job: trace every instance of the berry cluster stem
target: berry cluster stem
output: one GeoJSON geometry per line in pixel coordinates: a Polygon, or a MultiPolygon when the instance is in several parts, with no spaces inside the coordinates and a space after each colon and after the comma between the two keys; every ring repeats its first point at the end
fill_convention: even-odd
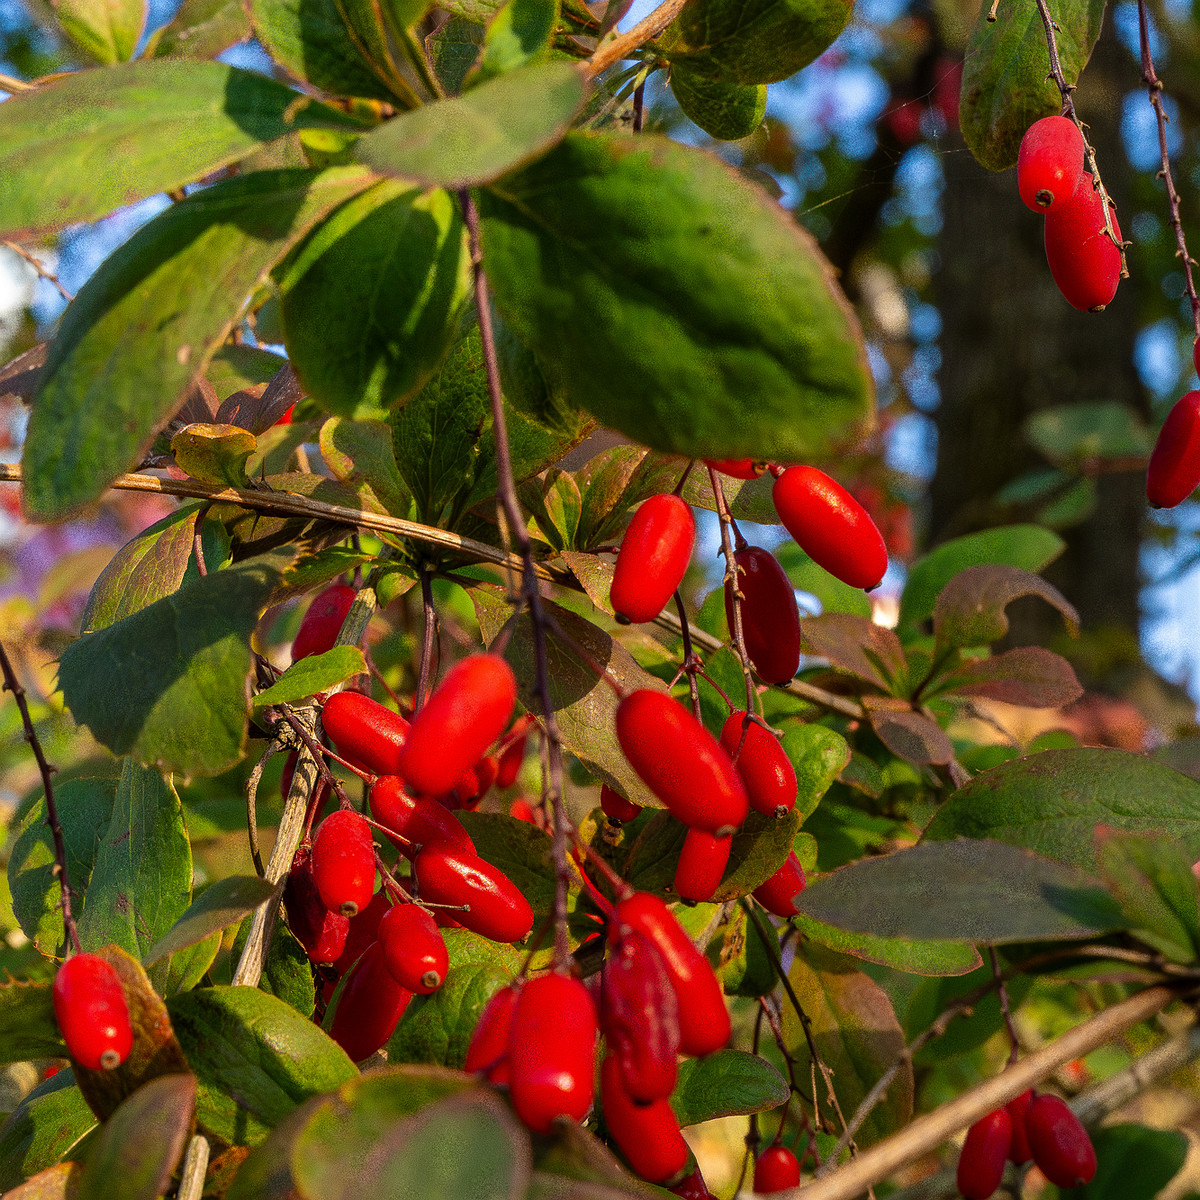
{"type": "Polygon", "coordinates": [[[719,473],[709,466],[708,471],[720,525],[722,550],[726,565],[726,579],[732,581],[734,602],[732,606],[733,628],[730,632],[736,653],[740,661],[745,679],[747,711],[755,711],[755,692],[751,672],[749,657],[745,641],[742,617],[742,604],[743,596],[738,581],[739,572],[731,533],[732,521],[719,473]]]}

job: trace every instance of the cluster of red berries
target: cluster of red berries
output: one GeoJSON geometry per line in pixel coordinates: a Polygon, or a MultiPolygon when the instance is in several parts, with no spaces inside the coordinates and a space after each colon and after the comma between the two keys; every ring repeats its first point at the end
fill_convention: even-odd
{"type": "Polygon", "coordinates": [[[1037,1095],[1030,1089],[982,1118],[969,1129],[960,1156],[957,1171],[957,1185],[965,1200],[987,1200],[1000,1185],[1006,1162],[1022,1165],[1031,1159],[1051,1183],[1063,1188],[1079,1187],[1090,1182],[1095,1175],[1097,1163],[1094,1149],[1085,1129],[1061,1098],[1047,1094],[1037,1095]]]}
{"type": "Polygon", "coordinates": [[[115,1069],[127,1059],[133,1044],[133,1032],[124,990],[115,968],[103,958],[89,953],[80,953],[66,959],[57,971],[52,989],[52,999],[56,1019],[71,1058],[79,1065],[92,1070],[115,1069]]]}
{"type": "MultiPolygon", "coordinates": [[[[1200,391],[1190,391],[1176,403],[1163,425],[1150,459],[1147,475],[1147,499],[1154,508],[1173,508],[1189,496],[1200,483],[1200,391]]],[[[1200,337],[1193,346],[1193,365],[1200,375],[1200,337]]]]}
{"type": "Polygon", "coordinates": [[[1082,132],[1073,121],[1063,116],[1051,116],[1035,122],[1027,131],[1020,146],[1018,162],[1018,191],[1027,208],[1045,216],[1045,250],[1052,275],[1063,296],[1077,310],[1102,311],[1115,297],[1121,270],[1120,233],[1114,206],[1109,205],[1115,243],[1106,232],[1104,204],[1091,173],[1084,170],[1086,149],[1082,132]]]}

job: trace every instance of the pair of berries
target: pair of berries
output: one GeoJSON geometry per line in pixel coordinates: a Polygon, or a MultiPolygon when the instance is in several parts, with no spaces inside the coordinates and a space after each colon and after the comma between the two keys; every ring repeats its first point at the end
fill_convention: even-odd
{"type": "Polygon", "coordinates": [[[1121,273],[1120,231],[1114,210],[1110,212],[1116,243],[1106,234],[1104,203],[1090,173],[1084,170],[1086,149],[1082,133],[1074,122],[1063,116],[1051,116],[1035,122],[1027,131],[1021,143],[1018,161],[1018,190],[1026,206],[1046,216],[1045,249],[1052,276],[1063,295],[1076,310],[1102,311],[1114,298],[1121,273]]]}
{"type": "Polygon", "coordinates": [[[128,1057],[133,1045],[133,1031],[124,990],[116,970],[108,961],[94,954],[83,953],[67,958],[57,971],[52,989],[52,998],[56,1020],[72,1060],[80,1066],[94,1070],[118,1068],[128,1057]]]}
{"type": "Polygon", "coordinates": [[[957,1185],[965,1200],[987,1200],[1000,1185],[1006,1161],[1020,1166],[1031,1159],[1051,1183],[1063,1188],[1081,1187],[1094,1177],[1097,1165],[1094,1149],[1085,1129],[1061,1098],[1048,1094],[1036,1095],[1031,1089],[984,1117],[969,1128],[957,1167],[957,1185]]]}

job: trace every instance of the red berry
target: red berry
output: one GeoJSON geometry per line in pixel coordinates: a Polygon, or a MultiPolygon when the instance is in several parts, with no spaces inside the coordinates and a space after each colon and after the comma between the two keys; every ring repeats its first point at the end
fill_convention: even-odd
{"type": "Polygon", "coordinates": [[[716,836],[699,829],[688,829],[674,878],[674,889],[681,899],[692,902],[705,902],[712,899],[722,879],[731,851],[732,835],[716,836]]]}
{"type": "Polygon", "coordinates": [[[469,911],[455,911],[452,915],[459,924],[489,939],[500,942],[517,942],[527,936],[533,925],[533,912],[524,895],[499,869],[477,856],[435,845],[424,849],[413,859],[413,871],[423,899],[438,904],[469,905],[469,911]]]}
{"type": "MultiPolygon", "coordinates": [[[[737,585],[743,596],[741,607],[742,628],[747,652],[754,670],[766,683],[783,683],[791,680],[799,666],[800,648],[800,620],[793,585],[774,556],[762,547],[747,546],[734,554],[739,569],[737,585]]],[[[730,631],[734,629],[734,595],[732,581],[725,584],[725,608],[730,631]]]]}
{"type": "Polygon", "coordinates": [[[602,810],[611,823],[620,825],[632,821],[643,810],[640,806],[631,802],[607,784],[602,784],[600,802],[602,810]]]}
{"type": "Polygon", "coordinates": [[[382,944],[376,941],[369,945],[344,981],[337,1003],[329,1033],[353,1061],[360,1062],[374,1053],[387,1043],[411,999],[411,993],[397,983],[387,967],[382,944]]]}
{"type": "Polygon", "coordinates": [[[1026,1113],[1026,1129],[1029,1146],[1034,1162],[1050,1182],[1064,1188],[1077,1187],[1088,1183],[1094,1177],[1097,1165],[1095,1152],[1087,1132],[1064,1101],[1057,1096],[1042,1094],[1033,1099],[1026,1113]]]}
{"type": "Polygon", "coordinates": [[[795,903],[795,897],[806,887],[806,878],[804,870],[793,851],[775,874],[753,891],[754,898],[768,911],[785,919],[796,915],[798,909],[795,903]]]}
{"type": "Polygon", "coordinates": [[[752,480],[760,477],[766,469],[765,461],[748,458],[741,459],[712,460],[704,459],[705,465],[728,476],[748,480],[752,480]]]}
{"type": "Polygon", "coordinates": [[[400,758],[398,772],[415,791],[438,796],[454,787],[462,773],[478,761],[506,727],[516,699],[516,682],[509,664],[498,655],[480,652],[456,663],[414,719],[400,758]]]}
{"type": "Polygon", "coordinates": [[[709,1190],[698,1167],[696,1169],[677,1182],[669,1186],[668,1190],[685,1200],[713,1200],[712,1194],[709,1190]]]}
{"type": "Polygon", "coordinates": [[[362,769],[378,775],[397,775],[401,750],[405,743],[409,725],[405,719],[367,696],[357,692],[344,691],[335,694],[328,699],[322,709],[322,723],[324,730],[342,756],[362,769]]]}
{"type": "Polygon", "coordinates": [[[52,990],[53,1005],[56,1019],[71,1058],[81,1066],[92,1070],[115,1069],[126,1060],[132,1048],[133,1034],[125,993],[117,972],[110,963],[94,954],[80,953],[66,960],[56,972],[52,990]]]}
{"type": "Polygon", "coordinates": [[[635,771],[675,817],[692,828],[701,828],[715,834],[731,832],[743,823],[749,811],[749,803],[743,783],[727,754],[690,712],[665,693],[645,688],[628,694],[617,706],[616,729],[621,748],[635,771]]]}
{"type": "Polygon", "coordinates": [[[638,893],[617,904],[610,919],[608,938],[610,945],[619,946],[628,929],[647,937],[660,954],[678,1002],[681,1052],[698,1058],[723,1047],[729,1040],[731,1025],[721,985],[708,961],[696,948],[664,902],[648,893],[638,893]]]}
{"type": "Polygon", "coordinates": [[[441,933],[432,915],[415,904],[400,904],[392,907],[384,916],[379,927],[379,936],[388,968],[401,986],[417,994],[429,994],[437,990],[444,982],[449,966],[448,951],[441,933]]]}
{"type": "Polygon", "coordinates": [[[292,663],[309,656],[324,653],[333,647],[357,594],[355,588],[342,584],[336,584],[321,592],[311,603],[300,625],[292,645],[292,663]]]}
{"type": "Polygon", "coordinates": [[[777,477],[773,490],[773,503],[781,522],[804,552],[826,571],[851,586],[870,590],[880,583],[887,569],[887,550],[880,532],[865,509],[831,477],[810,466],[792,466],[777,477]]]}
{"type": "Polygon", "coordinates": [[[1073,121],[1063,116],[1050,116],[1034,122],[1025,133],[1020,146],[1017,168],[1018,188],[1022,201],[1032,210],[1042,215],[1071,198],[1084,167],[1085,149],[1083,135],[1073,121]]]}
{"type": "Polygon", "coordinates": [[[504,789],[513,786],[519,773],[524,757],[529,733],[535,723],[532,715],[526,714],[519,718],[506,736],[504,747],[500,755],[495,784],[498,788],[504,789]]]}
{"type": "Polygon", "coordinates": [[[1156,508],[1173,508],[1189,496],[1200,483],[1200,391],[1192,391],[1183,396],[1171,410],[1160,432],[1149,461],[1146,490],[1149,503],[1156,508]]]}
{"type": "Polygon", "coordinates": [[[794,807],[797,794],[797,779],[795,770],[777,738],[768,730],[751,720],[747,711],[733,711],[721,731],[721,743],[734,762],[735,766],[745,785],[751,807],[766,816],[780,818],[794,807]]]}
{"type": "Polygon", "coordinates": [[[471,1039],[463,1066],[464,1072],[484,1071],[489,1082],[497,1085],[508,1084],[510,1078],[509,1065],[509,1038],[512,1016],[519,992],[519,985],[506,985],[495,992],[482,1011],[471,1039]]]}
{"type": "Polygon", "coordinates": [[[303,846],[296,851],[283,893],[283,903],[286,911],[288,927],[304,948],[313,963],[333,963],[339,960],[345,950],[350,924],[349,918],[337,911],[331,911],[322,900],[313,877],[310,848],[303,846]]]}
{"type": "Polygon", "coordinates": [[[1009,1160],[1017,1165],[1022,1165],[1030,1160],[1032,1156],[1027,1135],[1026,1121],[1029,1108],[1034,1098],[1034,1091],[1030,1089],[1011,1100],[1006,1106],[1012,1121],[1012,1142],[1009,1153],[1009,1160]]]}
{"type": "Polygon", "coordinates": [[[494,756],[486,755],[460,775],[453,787],[449,792],[439,797],[439,801],[452,810],[474,810],[495,781],[498,773],[498,761],[494,756]]]}
{"type": "Polygon", "coordinates": [[[371,827],[360,813],[343,808],[329,815],[318,828],[313,842],[311,858],[313,877],[323,903],[331,910],[350,918],[368,906],[375,891],[376,865],[371,827]]]}
{"type": "Polygon", "coordinates": [[[524,797],[519,797],[513,801],[509,811],[510,816],[540,828],[544,827],[545,821],[540,809],[536,808],[524,797]]]}
{"type": "MultiPolygon", "coordinates": [[[[1090,173],[1084,171],[1071,198],[1054,206],[1047,214],[1045,229],[1045,248],[1052,275],[1060,291],[1070,304],[1078,310],[1100,311],[1112,301],[1119,283],[1121,263],[1120,251],[1105,233],[1103,205],[1090,173]]],[[[1119,241],[1121,235],[1114,208],[1112,215],[1114,233],[1119,241]]]]}
{"type": "Polygon", "coordinates": [[[1193,347],[1193,361],[1194,369],[1199,376],[1200,374],[1200,336],[1195,341],[1193,347]]]}
{"type": "Polygon", "coordinates": [[[459,821],[442,805],[430,797],[414,797],[408,793],[398,776],[386,775],[378,778],[369,793],[369,807],[375,820],[404,841],[393,840],[404,855],[411,859],[420,847],[436,845],[473,855],[476,851],[473,842],[459,821]]]}
{"type": "Polygon", "coordinates": [[[608,1055],[601,1066],[601,1097],[607,1129],[635,1173],[652,1183],[664,1183],[684,1169],[688,1160],[688,1149],[668,1100],[662,1097],[648,1104],[639,1104],[628,1094],[616,1057],[608,1055]]]}
{"type": "Polygon", "coordinates": [[[695,536],[695,523],[691,509],[679,496],[669,494],[649,497],[637,510],[624,535],[617,558],[610,590],[610,603],[619,621],[639,623],[653,620],[667,604],[682,581],[691,557],[695,536]]]}
{"type": "Polygon", "coordinates": [[[384,915],[393,905],[382,887],[371,899],[370,903],[353,918],[348,920],[348,927],[342,951],[333,964],[334,970],[339,977],[346,974],[371,943],[377,941],[380,923],[384,915]]]}
{"type": "Polygon", "coordinates": [[[987,1200],[1000,1185],[1012,1141],[1012,1121],[1007,1108],[1000,1108],[989,1113],[970,1127],[961,1152],[957,1168],[957,1185],[965,1200],[987,1200]]]}
{"type": "Polygon", "coordinates": [[[532,1131],[548,1135],[557,1119],[564,1116],[581,1122],[591,1106],[598,1018],[586,986],[576,979],[554,973],[528,980],[520,991],[512,1014],[509,1039],[510,1097],[518,1116],[532,1131]]]}
{"type": "Polygon", "coordinates": [[[781,1144],[768,1146],[756,1160],[753,1181],[753,1190],[757,1193],[774,1193],[797,1187],[800,1181],[800,1165],[793,1151],[781,1144]]]}

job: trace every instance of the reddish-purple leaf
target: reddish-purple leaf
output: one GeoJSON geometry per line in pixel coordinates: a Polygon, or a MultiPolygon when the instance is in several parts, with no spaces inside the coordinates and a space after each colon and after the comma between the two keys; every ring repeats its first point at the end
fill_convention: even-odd
{"type": "Polygon", "coordinates": [[[947,764],[953,759],[953,748],[947,735],[933,720],[910,709],[874,706],[869,703],[872,698],[866,697],[864,701],[872,727],[886,747],[900,757],[917,764],[947,764]]]}
{"type": "Polygon", "coordinates": [[[1015,648],[989,658],[970,661],[939,679],[937,693],[952,692],[964,695],[978,696],[1032,708],[1053,708],[1070,704],[1084,693],[1071,664],[1066,659],[1042,647],[1027,646],[1015,648]]]}
{"type": "Polygon", "coordinates": [[[934,612],[934,628],[938,647],[988,645],[1004,636],[1009,627],[1005,610],[1008,604],[1021,596],[1038,595],[1062,614],[1072,635],[1078,633],[1079,617],[1077,611],[1056,588],[1037,575],[1012,567],[996,565],[986,565],[965,569],[949,582],[938,597],[934,612]]]}
{"type": "Polygon", "coordinates": [[[896,681],[905,677],[906,663],[901,644],[895,633],[864,618],[842,613],[828,613],[802,621],[802,649],[807,653],[828,659],[835,668],[848,672],[887,691],[893,691],[896,681]]]}

